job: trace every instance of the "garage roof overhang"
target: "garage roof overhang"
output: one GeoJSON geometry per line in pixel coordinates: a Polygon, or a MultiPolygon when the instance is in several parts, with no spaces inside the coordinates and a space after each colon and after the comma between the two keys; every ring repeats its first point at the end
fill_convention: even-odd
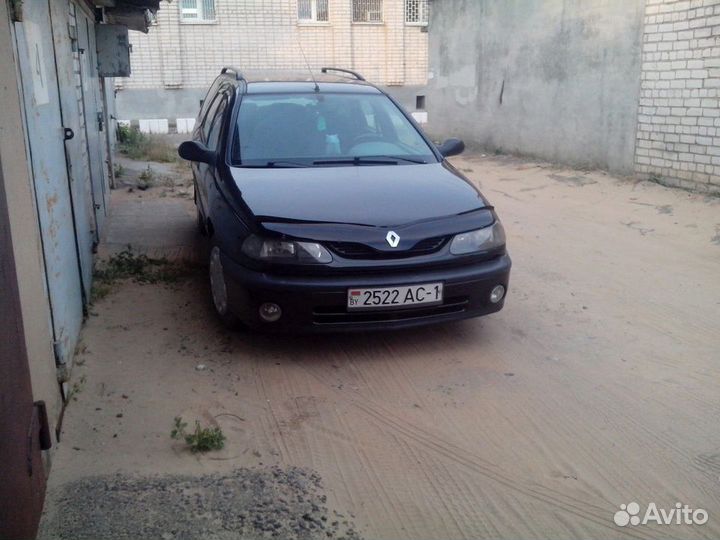
{"type": "Polygon", "coordinates": [[[125,26],[129,29],[147,33],[150,25],[151,25],[159,8],[160,0],[90,0],[95,6],[104,8],[105,18],[106,22],[110,24],[116,24],[125,26]]]}

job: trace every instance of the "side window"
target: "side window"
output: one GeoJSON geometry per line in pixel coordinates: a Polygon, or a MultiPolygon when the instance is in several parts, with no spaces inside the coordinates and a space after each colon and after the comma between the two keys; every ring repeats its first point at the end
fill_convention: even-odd
{"type": "Polygon", "coordinates": [[[209,129],[207,137],[207,146],[212,149],[217,149],[222,126],[222,121],[228,102],[228,98],[226,94],[221,95],[217,106],[214,112],[214,115],[209,123],[209,129]]]}
{"type": "Polygon", "coordinates": [[[217,95],[217,91],[220,84],[219,76],[213,83],[205,96],[201,102],[200,110],[198,116],[198,120],[201,121],[206,115],[208,109],[213,99],[217,95]]]}
{"type": "Polygon", "coordinates": [[[209,105],[201,126],[202,138],[203,142],[207,142],[210,129],[212,122],[214,119],[217,108],[221,101],[223,97],[223,93],[221,93],[214,96],[212,101],[209,105]]]}

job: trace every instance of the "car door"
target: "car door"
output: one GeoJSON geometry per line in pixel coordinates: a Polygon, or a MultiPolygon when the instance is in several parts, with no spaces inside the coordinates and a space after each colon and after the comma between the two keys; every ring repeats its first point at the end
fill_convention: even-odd
{"type": "MultiPolygon", "coordinates": [[[[223,121],[229,102],[229,89],[225,87],[220,90],[209,110],[201,133],[202,141],[208,148],[217,152],[224,156],[224,151],[220,146],[223,121]]],[[[217,168],[213,165],[199,163],[199,170],[202,177],[200,197],[207,217],[212,203],[213,194],[217,192],[217,168]]]]}
{"type": "MultiPolygon", "coordinates": [[[[194,176],[196,180],[196,193],[199,205],[203,213],[207,218],[208,212],[208,193],[209,183],[214,182],[214,167],[205,163],[197,162],[192,163],[194,176]]],[[[224,94],[223,87],[220,87],[205,110],[205,115],[200,124],[194,136],[195,140],[203,144],[207,145],[211,127],[215,118],[217,109],[223,98],[224,94]]]]}
{"type": "MultiPolygon", "coordinates": [[[[203,131],[207,129],[206,124],[209,109],[214,102],[218,94],[219,82],[216,80],[211,87],[206,96],[200,103],[200,110],[197,117],[192,135],[192,141],[204,142],[203,131]]],[[[201,209],[205,209],[204,198],[200,195],[206,191],[201,186],[203,178],[201,177],[205,170],[200,168],[201,163],[192,161],[190,165],[194,180],[195,194],[195,202],[201,209]]]]}

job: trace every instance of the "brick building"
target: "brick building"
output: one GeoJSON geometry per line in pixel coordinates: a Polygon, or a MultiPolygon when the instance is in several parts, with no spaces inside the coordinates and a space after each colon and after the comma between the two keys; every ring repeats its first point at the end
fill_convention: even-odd
{"type": "Polygon", "coordinates": [[[271,75],[277,71],[306,72],[304,54],[310,67],[335,66],[358,70],[370,81],[386,88],[410,110],[422,109],[423,100],[416,97],[427,82],[428,33],[428,0],[179,0],[163,4],[157,15],[156,25],[149,34],[132,33],[133,71],[129,78],[116,79],[119,119],[139,122],[141,129],[163,132],[169,130],[187,131],[191,126],[204,92],[223,66],[235,66],[256,76],[271,75]]]}
{"type": "Polygon", "coordinates": [[[680,1],[646,0],[641,85],[639,105],[637,143],[635,158],[637,172],[674,185],[706,191],[720,192],[720,9],[719,0],[686,0],[680,1]]]}

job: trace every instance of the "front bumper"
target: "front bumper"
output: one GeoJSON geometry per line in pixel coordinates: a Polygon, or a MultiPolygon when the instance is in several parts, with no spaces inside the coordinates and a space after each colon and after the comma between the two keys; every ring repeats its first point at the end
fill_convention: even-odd
{"type": "Polygon", "coordinates": [[[497,285],[503,285],[507,291],[511,264],[509,256],[505,254],[494,259],[471,265],[398,273],[364,275],[338,276],[297,276],[277,275],[251,270],[223,255],[222,260],[228,293],[229,308],[244,324],[252,328],[270,331],[303,332],[321,332],[392,329],[410,327],[481,316],[502,310],[505,298],[494,304],[489,300],[491,290],[497,285]],[[358,287],[378,287],[420,284],[443,281],[445,301],[441,305],[388,310],[350,312],[346,309],[347,289],[358,287]],[[274,323],[264,322],[258,315],[259,306],[265,302],[274,302],[282,308],[282,317],[274,323]]]}

